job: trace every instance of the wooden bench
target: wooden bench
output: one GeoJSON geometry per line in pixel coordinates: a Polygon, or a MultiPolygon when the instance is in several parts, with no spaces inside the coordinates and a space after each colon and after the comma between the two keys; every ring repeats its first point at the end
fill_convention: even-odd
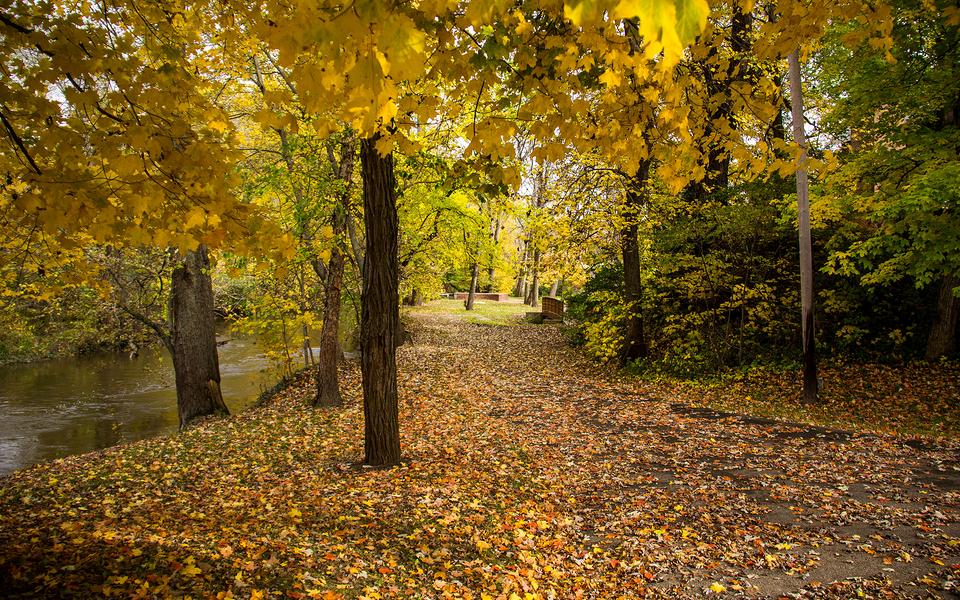
{"type": "Polygon", "coordinates": [[[558,298],[552,297],[543,297],[541,300],[541,312],[545,320],[557,320],[562,321],[564,313],[564,302],[558,298]]]}
{"type": "Polygon", "coordinates": [[[563,301],[553,297],[543,297],[541,300],[541,312],[530,312],[526,313],[526,318],[530,321],[538,324],[543,323],[563,323],[564,305],[563,301]]]}

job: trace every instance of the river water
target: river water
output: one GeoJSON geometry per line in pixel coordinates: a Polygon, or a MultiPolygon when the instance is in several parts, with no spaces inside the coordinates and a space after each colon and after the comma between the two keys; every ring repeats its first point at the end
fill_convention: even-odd
{"type": "MultiPolygon", "coordinates": [[[[134,359],[123,353],[108,353],[4,366],[0,367],[0,475],[46,460],[108,447],[123,441],[130,441],[176,431],[178,423],[173,371],[169,355],[162,346],[146,348],[134,359]]],[[[269,373],[269,363],[252,340],[236,338],[218,347],[224,400],[233,414],[252,404],[263,390],[273,384],[275,377],[269,373]]]]}

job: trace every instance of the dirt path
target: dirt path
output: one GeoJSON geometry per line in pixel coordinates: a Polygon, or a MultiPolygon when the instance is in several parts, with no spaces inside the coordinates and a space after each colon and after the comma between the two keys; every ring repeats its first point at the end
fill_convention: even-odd
{"type": "Polygon", "coordinates": [[[490,327],[460,324],[439,316],[419,316],[416,347],[404,351],[406,359],[444,365],[430,385],[456,390],[471,398],[478,393],[490,399],[486,418],[500,421],[520,439],[545,473],[563,479],[584,545],[600,547],[615,563],[644,565],[638,574],[668,596],[701,597],[712,585],[751,596],[857,595],[858,591],[870,596],[954,597],[960,564],[960,464],[956,448],[924,447],[889,438],[797,426],[691,408],[675,400],[646,397],[636,382],[593,366],[564,344],[558,327],[490,327]]]}
{"type": "Polygon", "coordinates": [[[637,383],[591,364],[564,343],[558,327],[473,324],[428,310],[412,316],[414,342],[399,349],[400,409],[403,465],[377,471],[361,467],[363,425],[357,361],[346,361],[342,370],[346,407],[327,410],[310,409],[313,383],[305,376],[263,406],[226,419],[212,420],[182,434],[138,442],[32,467],[0,480],[0,589],[5,597],[138,597],[251,598],[541,600],[576,598],[826,597],[831,598],[952,597],[960,564],[957,452],[947,447],[918,448],[900,440],[816,430],[686,408],[675,398],[650,398],[637,383]]]}

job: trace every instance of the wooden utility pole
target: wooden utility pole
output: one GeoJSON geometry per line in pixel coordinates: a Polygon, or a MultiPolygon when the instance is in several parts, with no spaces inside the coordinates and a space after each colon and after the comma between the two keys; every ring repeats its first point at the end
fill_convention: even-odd
{"type": "Polygon", "coordinates": [[[817,365],[815,347],[814,312],[814,291],[808,181],[806,141],[805,137],[799,52],[795,50],[788,56],[792,121],[795,140],[801,150],[800,159],[796,174],[799,221],[799,245],[801,288],[801,316],[803,359],[803,401],[809,403],[816,403],[818,388],[817,365]]]}

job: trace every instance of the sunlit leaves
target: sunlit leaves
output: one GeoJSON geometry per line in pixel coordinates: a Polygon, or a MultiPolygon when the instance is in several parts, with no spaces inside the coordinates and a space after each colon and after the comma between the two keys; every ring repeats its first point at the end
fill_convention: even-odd
{"type": "Polygon", "coordinates": [[[672,66],[679,62],[685,47],[691,43],[705,27],[709,10],[707,0],[621,0],[614,9],[613,14],[615,18],[632,18],[639,17],[639,30],[643,40],[647,45],[646,51],[650,57],[663,51],[665,66],[672,66]]]}

